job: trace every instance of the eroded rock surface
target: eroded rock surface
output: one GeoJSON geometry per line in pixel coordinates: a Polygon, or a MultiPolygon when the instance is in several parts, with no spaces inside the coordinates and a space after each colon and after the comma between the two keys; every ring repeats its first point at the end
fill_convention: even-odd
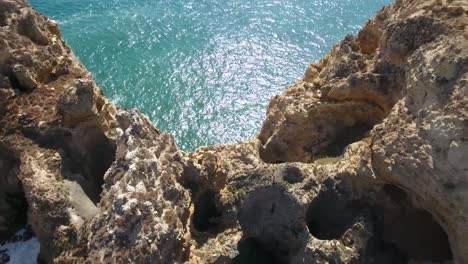
{"type": "Polygon", "coordinates": [[[302,80],[271,100],[263,126],[257,138],[239,144],[202,147],[192,153],[180,152],[171,136],[155,128],[146,117],[137,111],[118,109],[105,98],[93,79],[64,42],[56,23],[37,13],[22,0],[0,0],[0,235],[7,238],[22,225],[29,224],[41,243],[40,260],[49,263],[407,263],[468,263],[468,44],[468,2],[461,0],[400,0],[382,10],[364,26],[357,36],[347,36],[321,60],[309,66],[302,80]]]}

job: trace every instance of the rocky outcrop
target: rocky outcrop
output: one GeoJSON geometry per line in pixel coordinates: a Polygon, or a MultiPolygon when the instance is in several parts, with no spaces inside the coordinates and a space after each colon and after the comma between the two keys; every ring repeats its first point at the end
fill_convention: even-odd
{"type": "Polygon", "coordinates": [[[192,153],[180,152],[171,136],[155,128],[147,118],[137,111],[118,110],[105,98],[88,71],[83,67],[63,40],[56,23],[39,14],[21,0],[2,0],[0,7],[0,234],[7,237],[23,224],[29,224],[41,243],[40,257],[44,262],[71,263],[397,263],[468,263],[468,158],[468,5],[466,1],[400,0],[380,11],[375,18],[369,20],[357,36],[347,36],[322,59],[308,67],[304,79],[271,100],[263,126],[257,138],[240,144],[202,147],[192,153]]]}

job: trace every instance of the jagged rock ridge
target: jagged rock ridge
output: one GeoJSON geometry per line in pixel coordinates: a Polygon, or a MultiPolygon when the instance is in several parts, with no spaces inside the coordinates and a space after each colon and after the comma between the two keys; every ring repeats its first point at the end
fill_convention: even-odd
{"type": "Polygon", "coordinates": [[[0,233],[7,237],[21,224],[28,223],[41,243],[40,259],[46,262],[109,263],[326,263],[468,263],[468,142],[468,2],[461,0],[400,0],[382,10],[364,26],[357,36],[347,36],[322,59],[308,67],[304,79],[271,100],[263,126],[257,138],[240,144],[202,147],[192,153],[180,152],[171,136],[156,129],[146,117],[137,111],[118,109],[105,98],[93,79],[64,42],[56,23],[37,13],[22,0],[0,0],[0,233]]]}

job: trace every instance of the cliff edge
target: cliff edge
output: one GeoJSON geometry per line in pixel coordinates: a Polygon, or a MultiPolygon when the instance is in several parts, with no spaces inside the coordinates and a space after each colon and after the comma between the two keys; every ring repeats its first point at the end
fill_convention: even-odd
{"type": "Polygon", "coordinates": [[[15,232],[20,225],[29,224],[41,243],[40,259],[47,263],[414,263],[468,263],[468,3],[464,0],[399,0],[383,9],[363,27],[357,36],[348,35],[321,60],[308,66],[304,78],[271,100],[264,123],[256,139],[238,144],[201,147],[191,154],[179,151],[172,136],[159,130],[141,113],[118,108],[107,100],[89,73],[64,42],[57,23],[38,13],[22,0],[0,0],[0,235],[6,237],[15,232]]]}

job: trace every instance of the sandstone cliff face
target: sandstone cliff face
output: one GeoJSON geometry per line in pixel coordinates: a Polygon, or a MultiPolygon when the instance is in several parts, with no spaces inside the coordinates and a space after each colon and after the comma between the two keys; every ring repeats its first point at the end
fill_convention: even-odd
{"type": "Polygon", "coordinates": [[[192,153],[180,152],[171,136],[156,129],[145,116],[136,111],[117,109],[104,97],[88,71],[83,67],[63,40],[56,23],[39,14],[21,0],[0,0],[0,233],[6,237],[27,221],[41,243],[41,259],[46,262],[69,263],[400,263],[468,263],[468,14],[468,4],[464,1],[400,0],[384,9],[368,22],[357,36],[347,36],[322,59],[308,67],[304,79],[271,100],[263,126],[257,138],[240,144],[203,147],[192,153]]]}

